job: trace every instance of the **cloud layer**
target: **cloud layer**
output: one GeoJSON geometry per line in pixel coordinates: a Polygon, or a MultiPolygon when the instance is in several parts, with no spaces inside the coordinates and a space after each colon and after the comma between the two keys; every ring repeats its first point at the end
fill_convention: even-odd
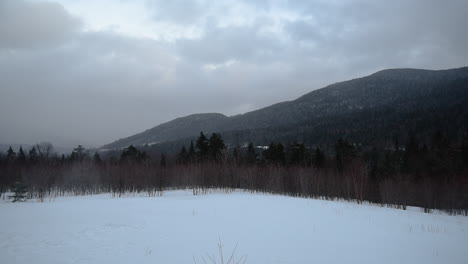
{"type": "Polygon", "coordinates": [[[465,12],[468,8],[468,2],[461,0],[446,1],[424,0],[373,1],[367,0],[343,1],[259,1],[153,1],[105,0],[101,1],[81,0],[33,1],[3,0],[0,4],[0,143],[32,143],[42,140],[49,140],[59,145],[85,144],[97,146],[141,131],[176,117],[197,112],[219,112],[230,115],[241,113],[281,101],[290,100],[327,84],[371,73],[384,68],[407,67],[437,69],[465,66],[468,58],[465,12]]]}

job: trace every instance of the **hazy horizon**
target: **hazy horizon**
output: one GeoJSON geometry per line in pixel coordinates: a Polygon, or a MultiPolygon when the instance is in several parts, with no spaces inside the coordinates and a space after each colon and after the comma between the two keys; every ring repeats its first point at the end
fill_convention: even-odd
{"type": "Polygon", "coordinates": [[[71,147],[79,144],[97,147],[145,130],[178,117],[196,113],[215,112],[230,116],[258,109],[281,101],[292,100],[315,89],[337,82],[364,76],[387,68],[416,68],[437,70],[467,66],[468,56],[465,12],[468,8],[468,1],[394,1],[379,2],[367,0],[347,1],[178,1],[153,1],[29,0],[4,0],[0,5],[0,144],[32,144],[42,141],[51,141],[55,146],[71,147]]]}

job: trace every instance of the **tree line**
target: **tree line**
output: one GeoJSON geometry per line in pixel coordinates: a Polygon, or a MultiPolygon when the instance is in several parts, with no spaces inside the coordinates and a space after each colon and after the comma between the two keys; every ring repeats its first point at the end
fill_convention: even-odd
{"type": "Polygon", "coordinates": [[[202,131],[198,138],[187,146],[183,146],[177,154],[155,153],[149,154],[141,148],[130,146],[122,150],[117,158],[102,152],[91,152],[78,145],[69,155],[56,155],[50,142],[38,144],[26,151],[21,147],[16,151],[10,147],[5,153],[0,153],[0,194],[20,189],[27,193],[26,197],[43,199],[50,196],[67,194],[86,194],[110,192],[116,195],[123,195],[128,192],[146,192],[152,196],[169,189],[191,188],[197,193],[213,188],[234,189],[238,188],[258,192],[278,193],[295,196],[366,201],[400,207],[419,206],[428,209],[441,209],[456,213],[468,213],[468,138],[465,134],[461,143],[451,142],[449,137],[439,131],[434,134],[430,142],[420,142],[416,136],[410,135],[406,143],[400,144],[396,138],[392,147],[364,149],[359,145],[340,138],[331,147],[334,151],[324,151],[331,146],[313,147],[297,142],[287,143],[273,142],[266,146],[256,146],[253,142],[235,146],[226,146],[220,134],[213,133],[209,138],[202,131]]]}

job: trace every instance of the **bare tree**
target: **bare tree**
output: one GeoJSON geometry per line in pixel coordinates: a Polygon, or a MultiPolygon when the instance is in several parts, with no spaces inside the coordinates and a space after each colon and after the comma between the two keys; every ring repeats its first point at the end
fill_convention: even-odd
{"type": "Polygon", "coordinates": [[[49,159],[49,157],[53,154],[54,150],[54,149],[53,145],[49,142],[41,142],[36,144],[36,148],[40,157],[43,159],[49,159]]]}

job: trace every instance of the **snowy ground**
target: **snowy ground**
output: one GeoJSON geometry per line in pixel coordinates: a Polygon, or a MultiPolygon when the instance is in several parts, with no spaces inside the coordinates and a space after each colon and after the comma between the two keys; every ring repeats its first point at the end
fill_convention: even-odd
{"type": "Polygon", "coordinates": [[[189,191],[173,191],[165,193],[162,197],[136,197],[112,198],[108,195],[77,197],[64,197],[42,203],[32,201],[21,203],[0,202],[0,263],[100,263],[194,263],[193,257],[198,259],[197,263],[203,263],[200,257],[216,253],[218,239],[222,239],[226,256],[238,242],[236,256],[248,255],[247,263],[423,263],[468,263],[468,217],[436,214],[427,214],[417,211],[407,211],[358,204],[245,193],[194,195],[189,191]]]}

